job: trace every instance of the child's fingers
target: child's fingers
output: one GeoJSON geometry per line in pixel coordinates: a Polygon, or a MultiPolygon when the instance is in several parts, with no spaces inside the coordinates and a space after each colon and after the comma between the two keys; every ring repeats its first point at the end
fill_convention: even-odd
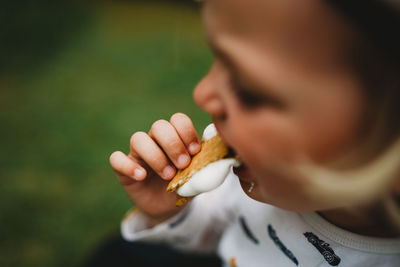
{"type": "Polygon", "coordinates": [[[158,120],[153,124],[149,133],[149,136],[154,139],[157,143],[167,155],[168,157],[173,163],[176,167],[181,169],[186,167],[190,162],[190,156],[187,151],[185,146],[175,129],[170,123],[164,120],[158,120]]]}
{"type": "Polygon", "coordinates": [[[161,149],[150,136],[143,132],[137,132],[132,135],[130,142],[131,149],[131,153],[135,155],[135,154],[155,171],[158,175],[164,179],[171,179],[175,175],[176,171],[174,167],[169,163],[168,159],[164,153],[161,149]]]}
{"type": "Polygon", "coordinates": [[[138,181],[144,180],[147,174],[146,170],[136,162],[127,156],[123,153],[119,151],[116,151],[111,154],[109,159],[111,167],[113,168],[122,184],[126,184],[130,181],[126,179],[126,177],[130,177],[138,181]]]}
{"type": "Polygon", "coordinates": [[[177,132],[179,136],[185,145],[187,149],[191,155],[194,155],[199,152],[201,147],[200,144],[199,138],[191,120],[188,116],[182,113],[176,113],[170,117],[170,123],[173,125],[177,132]]]}

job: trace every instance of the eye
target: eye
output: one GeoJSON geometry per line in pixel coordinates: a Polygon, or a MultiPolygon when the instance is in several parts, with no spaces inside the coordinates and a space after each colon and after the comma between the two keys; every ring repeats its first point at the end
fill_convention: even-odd
{"type": "Polygon", "coordinates": [[[245,106],[251,108],[255,108],[263,106],[268,106],[281,109],[283,107],[283,103],[279,100],[271,96],[266,93],[262,92],[259,93],[242,86],[240,82],[233,77],[230,77],[230,86],[233,91],[236,95],[241,103],[245,106]]]}

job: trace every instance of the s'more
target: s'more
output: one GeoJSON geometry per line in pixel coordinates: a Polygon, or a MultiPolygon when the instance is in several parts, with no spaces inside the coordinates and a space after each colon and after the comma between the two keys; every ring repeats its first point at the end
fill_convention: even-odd
{"type": "Polygon", "coordinates": [[[216,188],[223,183],[233,166],[239,166],[239,161],[234,157],[234,153],[226,146],[221,138],[218,134],[214,124],[209,124],[204,131],[201,143],[201,151],[193,157],[189,166],[184,169],[178,171],[167,187],[167,192],[176,192],[179,197],[178,198],[176,203],[177,207],[183,205],[189,198],[204,192],[210,191],[216,188]]]}

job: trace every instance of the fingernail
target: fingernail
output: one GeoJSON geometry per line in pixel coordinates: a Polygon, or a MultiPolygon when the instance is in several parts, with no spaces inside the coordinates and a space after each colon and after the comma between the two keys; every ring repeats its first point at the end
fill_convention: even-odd
{"type": "Polygon", "coordinates": [[[144,177],[145,173],[145,171],[141,169],[135,169],[133,173],[133,177],[138,180],[140,180],[144,177]]]}
{"type": "Polygon", "coordinates": [[[196,142],[192,142],[189,146],[188,149],[191,154],[193,154],[197,153],[200,149],[200,144],[196,142]]]}
{"type": "Polygon", "coordinates": [[[170,177],[174,176],[175,173],[175,169],[173,168],[174,167],[168,166],[164,168],[162,172],[163,177],[166,178],[172,178],[170,177]]]}
{"type": "Polygon", "coordinates": [[[177,160],[178,165],[181,166],[185,166],[189,163],[190,159],[188,155],[184,154],[183,154],[179,156],[177,160]]]}

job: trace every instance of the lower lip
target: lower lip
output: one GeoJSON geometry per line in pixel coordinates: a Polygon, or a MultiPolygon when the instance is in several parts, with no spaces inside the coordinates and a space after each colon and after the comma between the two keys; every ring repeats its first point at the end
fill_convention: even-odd
{"type": "Polygon", "coordinates": [[[233,172],[242,180],[245,181],[250,182],[252,178],[249,170],[245,165],[241,165],[241,166],[233,168],[233,172]]]}

